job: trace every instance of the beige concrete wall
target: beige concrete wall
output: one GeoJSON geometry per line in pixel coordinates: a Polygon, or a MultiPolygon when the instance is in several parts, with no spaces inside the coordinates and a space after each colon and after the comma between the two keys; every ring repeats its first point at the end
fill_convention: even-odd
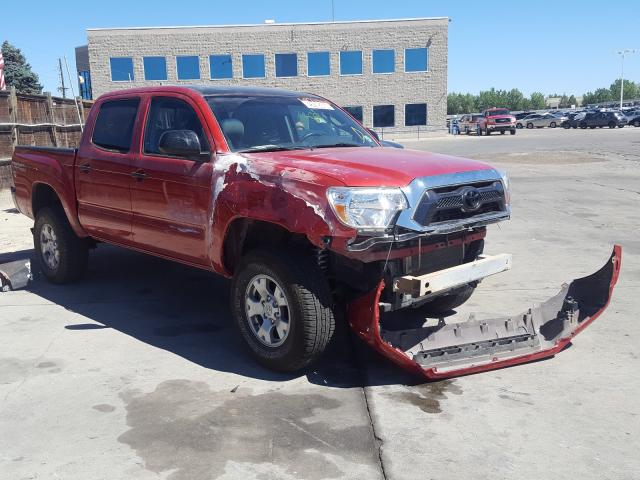
{"type": "Polygon", "coordinates": [[[348,22],[313,24],[272,24],[243,26],[186,27],[88,30],[88,40],[94,98],[108,91],[133,87],[161,84],[225,84],[271,86],[309,92],[324,96],[343,106],[352,105],[363,106],[364,123],[369,126],[373,124],[372,109],[374,105],[395,105],[395,120],[397,129],[404,129],[404,105],[408,103],[428,103],[428,130],[440,131],[445,129],[447,81],[448,18],[391,21],[348,22]],[[311,51],[331,51],[331,75],[326,77],[307,77],[307,54],[311,51]],[[429,72],[404,72],[404,48],[425,47],[429,48],[429,72]],[[343,50],[361,50],[363,54],[363,75],[341,76],[339,72],[339,52],[343,50]],[[232,54],[234,79],[210,80],[209,58],[210,54],[232,54]],[[179,81],[176,75],[176,57],[182,55],[199,55],[201,80],[179,81]],[[133,57],[135,81],[129,82],[111,82],[109,57],[133,57]],[[167,60],[168,80],[161,82],[144,80],[143,56],[165,56],[167,60]],[[242,79],[242,56],[246,53],[265,53],[266,78],[242,79]],[[372,74],[372,49],[395,49],[395,74],[372,74]],[[289,78],[275,77],[275,53],[298,53],[298,76],[289,78]]]}

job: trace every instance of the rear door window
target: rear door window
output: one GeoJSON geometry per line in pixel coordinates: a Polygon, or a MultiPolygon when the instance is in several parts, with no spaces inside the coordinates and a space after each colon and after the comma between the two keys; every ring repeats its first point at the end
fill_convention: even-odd
{"type": "Polygon", "coordinates": [[[92,137],[92,143],[97,146],[104,149],[124,153],[130,150],[136,116],[140,101],[137,97],[136,99],[127,99],[102,102],[95,124],[92,137]]]}

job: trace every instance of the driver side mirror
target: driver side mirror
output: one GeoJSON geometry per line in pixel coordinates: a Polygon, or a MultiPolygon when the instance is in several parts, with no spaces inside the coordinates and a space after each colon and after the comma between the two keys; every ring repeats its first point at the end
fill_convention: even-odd
{"type": "Polygon", "coordinates": [[[196,133],[191,130],[170,130],[165,132],[160,136],[159,143],[159,151],[164,154],[185,157],[197,157],[202,154],[200,142],[196,133]]]}

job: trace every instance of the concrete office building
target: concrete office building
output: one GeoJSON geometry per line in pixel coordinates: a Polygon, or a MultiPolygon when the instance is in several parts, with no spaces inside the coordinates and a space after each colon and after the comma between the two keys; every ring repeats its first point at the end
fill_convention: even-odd
{"type": "Polygon", "coordinates": [[[347,108],[367,126],[388,131],[441,132],[445,130],[447,86],[448,18],[421,18],[417,19],[320,23],[270,23],[251,25],[88,29],[89,72],[84,74],[84,84],[91,86],[93,98],[111,90],[163,84],[220,84],[272,86],[322,95],[347,108]]]}

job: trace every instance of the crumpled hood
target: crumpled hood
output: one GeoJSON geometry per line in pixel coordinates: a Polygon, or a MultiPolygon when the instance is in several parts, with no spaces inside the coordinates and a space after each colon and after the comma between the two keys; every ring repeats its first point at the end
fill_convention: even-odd
{"type": "Polygon", "coordinates": [[[295,168],[331,177],[347,186],[379,186],[400,187],[408,185],[414,179],[420,177],[490,169],[494,168],[483,162],[445,155],[414,150],[389,148],[349,147],[327,148],[318,149],[244,154],[253,161],[275,163],[275,168],[295,168]]]}

